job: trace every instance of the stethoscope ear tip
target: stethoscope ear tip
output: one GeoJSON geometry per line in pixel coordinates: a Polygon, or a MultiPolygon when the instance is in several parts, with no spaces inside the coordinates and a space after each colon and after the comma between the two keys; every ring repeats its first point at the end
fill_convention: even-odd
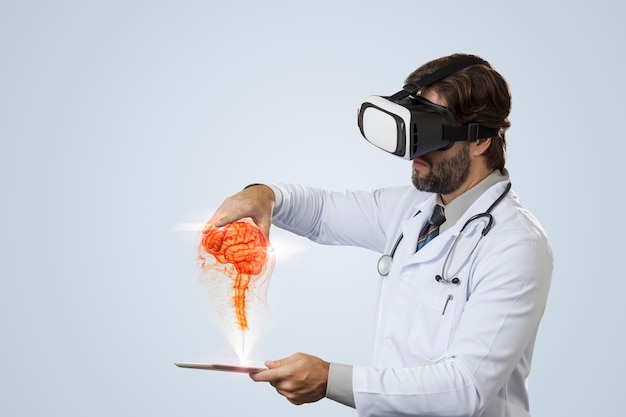
{"type": "Polygon", "coordinates": [[[434,279],[438,282],[443,283],[451,283],[456,285],[460,284],[460,279],[457,277],[455,277],[451,279],[444,279],[441,275],[437,274],[434,279]]]}

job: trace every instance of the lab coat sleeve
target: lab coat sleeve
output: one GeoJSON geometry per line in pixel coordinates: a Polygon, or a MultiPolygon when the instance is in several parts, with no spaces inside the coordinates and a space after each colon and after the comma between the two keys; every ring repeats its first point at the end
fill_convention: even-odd
{"type": "MultiPolygon", "coordinates": [[[[547,299],[552,270],[552,253],[547,240],[541,229],[525,221],[510,220],[519,230],[512,230],[501,221],[488,236],[490,243],[480,247],[472,265],[466,302],[463,306],[458,323],[443,359],[426,366],[408,368],[390,368],[354,367],[353,380],[356,407],[359,417],[388,416],[479,416],[491,405],[496,395],[515,395],[525,391],[525,378],[528,374],[534,341],[547,299]]],[[[508,415],[504,410],[488,415],[508,415]]]]}
{"type": "Polygon", "coordinates": [[[279,227],[323,244],[356,246],[382,252],[386,242],[387,221],[392,218],[398,202],[406,192],[407,188],[403,187],[378,189],[371,192],[365,191],[354,191],[334,192],[300,185],[286,184],[274,184],[273,188],[281,192],[281,204],[273,216],[273,224],[279,227]]]}

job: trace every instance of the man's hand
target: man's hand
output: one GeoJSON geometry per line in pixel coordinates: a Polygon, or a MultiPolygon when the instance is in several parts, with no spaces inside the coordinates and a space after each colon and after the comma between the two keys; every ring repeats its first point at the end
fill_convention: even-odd
{"type": "Polygon", "coordinates": [[[247,217],[251,218],[254,222],[261,230],[267,239],[269,235],[273,206],[275,199],[273,191],[268,186],[257,184],[250,186],[227,198],[224,201],[209,220],[203,230],[203,233],[208,233],[210,224],[216,227],[221,227],[225,225],[247,217]]]}
{"type": "Polygon", "coordinates": [[[266,361],[265,364],[269,369],[255,373],[251,373],[250,376],[254,381],[261,382],[268,382],[276,389],[278,393],[284,396],[292,403],[298,405],[317,401],[325,397],[330,364],[317,357],[301,353],[297,353],[289,357],[275,361],[266,361]]]}

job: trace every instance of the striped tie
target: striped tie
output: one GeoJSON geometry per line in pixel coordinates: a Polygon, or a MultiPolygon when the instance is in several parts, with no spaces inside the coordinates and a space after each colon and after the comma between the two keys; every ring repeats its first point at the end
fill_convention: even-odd
{"type": "Polygon", "coordinates": [[[417,246],[417,250],[419,250],[431,240],[436,237],[439,233],[439,228],[442,223],[446,221],[443,207],[440,205],[436,205],[433,212],[432,216],[424,226],[422,230],[418,239],[417,246]]]}

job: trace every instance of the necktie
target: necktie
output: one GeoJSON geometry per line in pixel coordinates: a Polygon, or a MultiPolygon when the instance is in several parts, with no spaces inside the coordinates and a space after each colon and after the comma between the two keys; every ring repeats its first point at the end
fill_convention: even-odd
{"type": "Polygon", "coordinates": [[[445,221],[444,208],[440,205],[436,205],[434,208],[433,213],[431,217],[425,225],[420,233],[417,244],[417,250],[419,250],[431,240],[439,234],[439,228],[441,224],[445,221]]]}

